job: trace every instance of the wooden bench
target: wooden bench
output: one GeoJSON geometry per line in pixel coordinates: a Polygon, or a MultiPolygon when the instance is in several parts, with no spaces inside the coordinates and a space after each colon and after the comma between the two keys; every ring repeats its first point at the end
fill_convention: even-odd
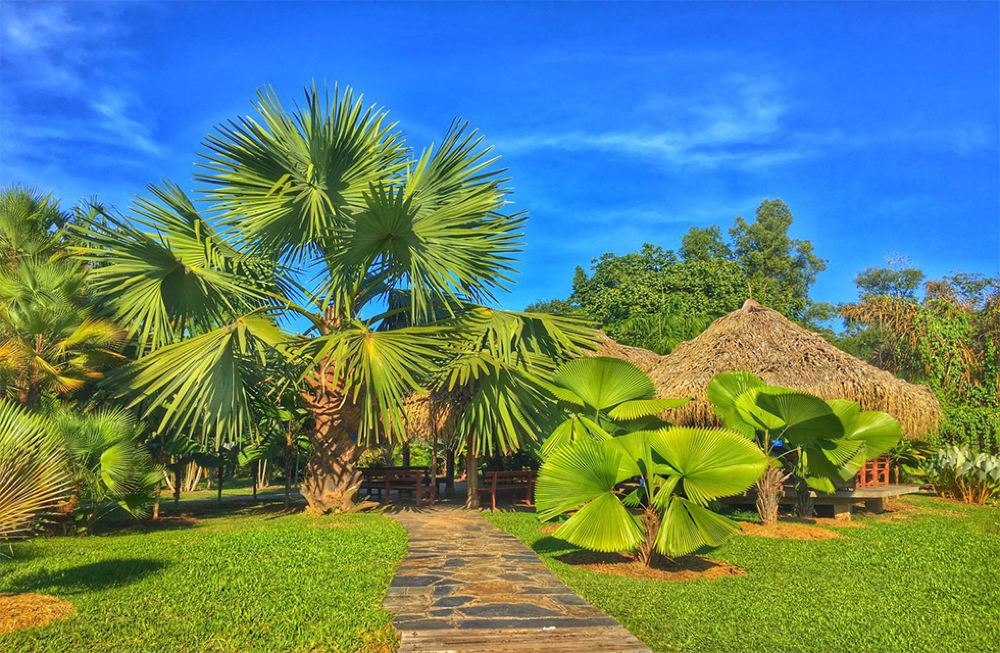
{"type": "Polygon", "coordinates": [[[419,506],[423,501],[429,505],[433,505],[436,497],[436,489],[429,479],[429,467],[379,467],[363,469],[361,489],[374,493],[378,493],[383,500],[389,500],[392,491],[396,490],[399,496],[404,492],[411,493],[419,506]]]}
{"type": "Polygon", "coordinates": [[[532,470],[523,471],[489,471],[485,472],[484,484],[478,490],[479,495],[486,494],[490,496],[492,510],[496,510],[497,493],[503,491],[512,491],[515,496],[515,502],[532,507],[536,472],[532,470]],[[516,498],[519,493],[523,493],[523,498],[519,503],[516,498]]]}

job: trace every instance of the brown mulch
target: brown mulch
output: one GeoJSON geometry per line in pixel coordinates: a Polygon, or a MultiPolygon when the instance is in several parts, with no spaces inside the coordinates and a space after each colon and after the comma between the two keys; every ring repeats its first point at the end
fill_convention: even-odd
{"type": "MultiPolygon", "coordinates": [[[[740,522],[743,535],[781,539],[814,540],[822,540],[835,539],[840,537],[839,533],[807,523],[787,521],[780,521],[768,525],[746,522],[740,522]]],[[[835,525],[843,525],[839,523],[835,525]]]]}
{"type": "Polygon", "coordinates": [[[595,572],[648,580],[675,581],[706,580],[746,575],[745,570],[729,563],[698,556],[686,556],[675,559],[660,559],[651,566],[645,566],[632,555],[583,551],[579,551],[556,557],[560,561],[575,567],[595,572]]]}
{"type": "Polygon", "coordinates": [[[547,524],[542,526],[538,528],[539,533],[546,534],[551,534],[560,528],[561,524],[547,524]]]}
{"type": "Polygon", "coordinates": [[[63,619],[75,611],[75,606],[68,601],[52,596],[29,593],[22,594],[0,594],[0,634],[8,633],[30,628],[40,627],[55,621],[63,619]]]}

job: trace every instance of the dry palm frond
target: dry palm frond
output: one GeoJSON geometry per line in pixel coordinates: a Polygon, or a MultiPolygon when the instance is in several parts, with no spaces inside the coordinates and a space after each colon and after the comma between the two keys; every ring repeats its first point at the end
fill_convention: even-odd
{"type": "Polygon", "coordinates": [[[0,540],[6,540],[29,533],[37,518],[59,505],[65,497],[71,480],[64,451],[54,435],[50,423],[42,417],[34,415],[17,405],[0,401],[0,540]]]}

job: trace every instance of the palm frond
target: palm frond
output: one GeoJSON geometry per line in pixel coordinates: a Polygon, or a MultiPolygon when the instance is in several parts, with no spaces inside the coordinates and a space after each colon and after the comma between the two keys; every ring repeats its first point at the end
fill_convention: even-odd
{"type": "Polygon", "coordinates": [[[0,400],[0,540],[6,540],[29,533],[39,518],[59,505],[68,493],[71,481],[65,453],[54,433],[51,423],[43,417],[31,413],[17,405],[0,400]]]}

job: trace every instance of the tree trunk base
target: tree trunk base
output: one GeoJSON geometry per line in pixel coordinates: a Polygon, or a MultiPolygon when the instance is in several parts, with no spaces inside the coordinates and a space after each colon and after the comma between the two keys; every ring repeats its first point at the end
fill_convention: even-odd
{"type": "Polygon", "coordinates": [[[769,524],[776,523],[778,519],[780,498],[783,490],[786,474],[779,468],[769,465],[756,485],[757,494],[756,505],[762,524],[769,524]]]}

